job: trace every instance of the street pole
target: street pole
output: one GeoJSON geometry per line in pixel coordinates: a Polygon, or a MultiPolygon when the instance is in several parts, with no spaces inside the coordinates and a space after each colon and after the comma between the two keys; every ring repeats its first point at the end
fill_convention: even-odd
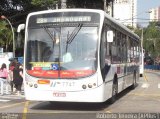
{"type": "Polygon", "coordinates": [[[67,5],[66,7],[66,0],[61,0],[61,9],[66,9],[67,5]]]}
{"type": "Polygon", "coordinates": [[[106,13],[106,0],[104,0],[104,10],[106,13]]]}
{"type": "Polygon", "coordinates": [[[2,14],[1,18],[6,20],[9,24],[11,28],[13,37],[13,59],[15,56],[15,46],[14,33],[13,27],[10,21],[8,20],[10,19],[8,19],[4,16],[2,14]]]}
{"type": "Polygon", "coordinates": [[[143,49],[143,29],[142,27],[141,36],[141,46],[143,49]]]}
{"type": "Polygon", "coordinates": [[[111,11],[112,17],[114,17],[114,0],[112,0],[111,2],[112,6],[111,4],[112,13],[111,11]]]}

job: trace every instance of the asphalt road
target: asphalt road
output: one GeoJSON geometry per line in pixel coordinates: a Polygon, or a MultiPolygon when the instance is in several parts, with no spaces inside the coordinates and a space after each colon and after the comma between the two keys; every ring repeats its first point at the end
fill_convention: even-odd
{"type": "Polygon", "coordinates": [[[0,116],[2,119],[6,119],[5,117],[17,119],[71,119],[99,119],[97,118],[109,119],[114,118],[114,119],[118,118],[125,119],[133,119],[131,118],[138,119],[136,118],[143,119],[155,119],[160,118],[160,114],[159,116],[160,110],[160,72],[151,71],[145,71],[144,77],[141,77],[136,88],[133,91],[128,88],[119,94],[117,100],[114,104],[110,104],[108,100],[104,103],[97,104],[89,103],[55,103],[51,104],[48,102],[39,102],[27,101],[25,100],[23,95],[21,96],[7,96],[0,96],[0,116]],[[6,100],[8,101],[3,101],[6,100]]]}

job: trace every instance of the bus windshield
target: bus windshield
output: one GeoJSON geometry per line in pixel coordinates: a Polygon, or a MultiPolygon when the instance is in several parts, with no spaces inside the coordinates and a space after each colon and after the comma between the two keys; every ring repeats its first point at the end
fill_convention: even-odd
{"type": "Polygon", "coordinates": [[[26,67],[28,74],[32,75],[32,76],[48,78],[54,79],[59,78],[77,78],[89,76],[95,73],[97,67],[96,63],[97,55],[97,48],[98,30],[98,26],[94,26],[79,24],[72,25],[66,24],[68,25],[59,25],[51,27],[46,26],[48,25],[43,25],[40,27],[29,28],[28,31],[28,35],[26,55],[26,67]]]}

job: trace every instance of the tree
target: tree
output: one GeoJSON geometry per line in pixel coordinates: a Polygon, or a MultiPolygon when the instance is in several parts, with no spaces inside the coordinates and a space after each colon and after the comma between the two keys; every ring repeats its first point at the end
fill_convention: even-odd
{"type": "Polygon", "coordinates": [[[42,9],[38,7],[40,6],[36,6],[32,4],[31,5],[32,0],[3,0],[1,1],[0,2],[0,16],[3,15],[7,17],[11,22],[13,26],[13,27],[17,27],[19,25],[17,24],[24,23],[26,19],[26,15],[27,17],[28,13],[34,11],[42,9]]]}
{"type": "Polygon", "coordinates": [[[160,49],[160,41],[159,43],[160,37],[160,32],[156,27],[156,22],[152,22],[154,23],[150,23],[145,32],[144,37],[144,47],[148,53],[152,55],[152,57],[156,57],[156,56],[160,55],[159,53],[160,49]]]}
{"type": "MultiPolygon", "coordinates": [[[[158,28],[157,27],[157,22],[152,22],[145,28],[143,28],[143,47],[145,50],[146,55],[148,58],[148,55],[155,59],[155,58],[160,56],[160,52],[159,54],[160,48],[160,29],[158,28]]],[[[142,34],[142,28],[136,28],[138,29],[134,29],[134,31],[140,38],[142,34]]]]}
{"type": "Polygon", "coordinates": [[[52,9],[56,8],[56,4],[59,4],[60,2],[60,0],[32,0],[31,4],[35,6],[40,7],[43,9],[52,9]]]}
{"type": "Polygon", "coordinates": [[[68,8],[84,8],[99,9],[103,9],[103,0],[67,0],[67,4],[68,8]]]}
{"type": "Polygon", "coordinates": [[[13,38],[12,37],[12,32],[10,28],[11,27],[5,27],[9,25],[4,21],[0,21],[0,47],[3,47],[5,52],[9,52],[12,51],[13,38]]]}
{"type": "MultiPolygon", "coordinates": [[[[29,12],[39,10],[41,9],[36,6],[32,5],[31,2],[33,0],[4,0],[0,1],[0,16],[2,15],[6,16],[6,17],[11,23],[15,30],[20,23],[25,23],[26,17],[29,12]]],[[[4,49],[4,51],[12,51],[13,45],[13,34],[12,34],[10,26],[9,27],[7,22],[6,24],[4,20],[0,20],[0,47],[3,47],[4,49]]],[[[15,33],[15,42],[17,38],[16,35],[16,31],[15,33]]],[[[23,47],[23,45],[20,46],[23,47]]],[[[16,45],[16,42],[15,43],[16,45]]]]}

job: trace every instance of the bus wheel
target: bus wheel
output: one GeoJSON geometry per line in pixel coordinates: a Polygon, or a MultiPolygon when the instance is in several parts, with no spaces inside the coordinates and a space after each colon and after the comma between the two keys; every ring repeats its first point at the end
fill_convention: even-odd
{"type": "Polygon", "coordinates": [[[131,89],[135,89],[137,83],[136,80],[136,72],[134,72],[133,79],[133,84],[131,85],[131,89]]]}
{"type": "Polygon", "coordinates": [[[113,82],[112,88],[112,92],[111,103],[112,104],[116,101],[118,92],[118,84],[117,77],[113,82]]]}

